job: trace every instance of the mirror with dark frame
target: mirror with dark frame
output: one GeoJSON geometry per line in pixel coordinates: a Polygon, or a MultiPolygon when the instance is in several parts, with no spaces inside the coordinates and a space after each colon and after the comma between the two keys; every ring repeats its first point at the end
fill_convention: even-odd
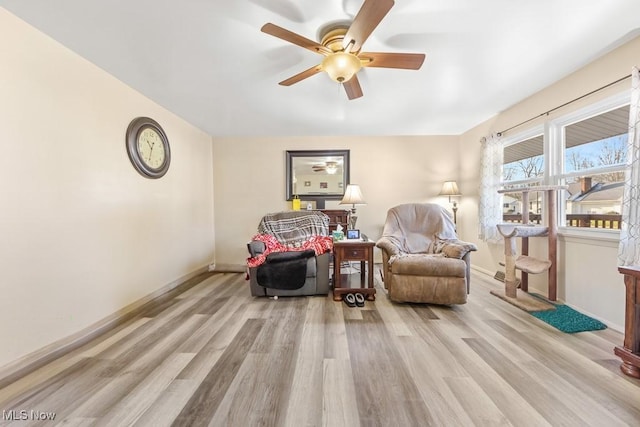
{"type": "Polygon", "coordinates": [[[317,209],[323,209],[326,200],[341,200],[344,195],[345,189],[349,183],[349,150],[301,150],[295,151],[287,150],[286,155],[286,195],[288,202],[297,196],[303,201],[315,201],[317,209]]]}

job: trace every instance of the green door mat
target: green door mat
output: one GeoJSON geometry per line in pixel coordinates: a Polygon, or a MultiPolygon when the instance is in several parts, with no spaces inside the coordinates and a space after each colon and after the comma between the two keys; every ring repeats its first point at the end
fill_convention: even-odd
{"type": "Polygon", "coordinates": [[[547,323],[559,330],[566,333],[574,333],[586,331],[601,330],[606,328],[605,324],[597,320],[583,314],[563,304],[556,304],[556,310],[530,312],[530,314],[547,323]]]}

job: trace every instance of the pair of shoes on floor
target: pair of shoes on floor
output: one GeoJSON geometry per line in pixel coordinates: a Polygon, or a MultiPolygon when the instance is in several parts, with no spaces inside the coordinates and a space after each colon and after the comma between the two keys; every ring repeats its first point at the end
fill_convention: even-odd
{"type": "Polygon", "coordinates": [[[348,293],[344,295],[343,296],[343,301],[348,305],[346,306],[353,307],[357,306],[360,307],[364,307],[365,299],[363,294],[361,293],[348,293]]]}

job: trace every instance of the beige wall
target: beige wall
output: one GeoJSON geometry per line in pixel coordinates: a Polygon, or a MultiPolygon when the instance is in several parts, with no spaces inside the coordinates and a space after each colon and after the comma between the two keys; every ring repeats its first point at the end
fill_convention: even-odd
{"type": "Polygon", "coordinates": [[[0,158],[0,296],[0,366],[81,330],[164,286],[209,264],[214,256],[212,154],[211,138],[0,8],[0,144],[2,151],[0,158]],[[144,179],[134,170],[126,154],[124,138],[128,122],[140,115],[153,117],[163,126],[170,140],[173,159],[167,175],[159,180],[144,179]]]}
{"type": "MultiPolygon", "coordinates": [[[[437,197],[443,181],[454,179],[459,173],[459,163],[455,149],[458,143],[458,136],[427,136],[423,137],[307,137],[285,138],[214,138],[214,170],[216,217],[216,267],[243,266],[247,256],[246,243],[256,233],[259,220],[265,213],[291,209],[291,204],[285,200],[285,150],[338,149],[350,149],[350,182],[360,186],[367,205],[358,207],[358,227],[373,240],[380,236],[388,208],[400,203],[434,201],[448,206],[447,198],[437,197]]],[[[325,208],[346,208],[335,201],[328,201],[325,208]]]]}
{"type": "MultiPolygon", "coordinates": [[[[478,243],[480,249],[473,257],[474,267],[492,274],[499,269],[498,262],[503,256],[502,245],[488,245],[477,240],[478,229],[477,223],[480,139],[489,133],[501,131],[530,118],[535,117],[547,111],[629,74],[633,65],[640,65],[640,38],[636,38],[593,63],[587,65],[580,70],[462,135],[460,144],[461,156],[460,176],[461,192],[468,196],[464,198],[461,209],[463,227],[461,233],[464,238],[478,243]]],[[[561,236],[559,246],[559,297],[568,303],[607,322],[617,330],[624,326],[624,287],[622,278],[617,271],[617,239],[588,238],[561,236]]],[[[549,119],[556,118],[599,100],[630,89],[630,78],[623,82],[561,109],[549,115],[549,119]]],[[[546,242],[534,242],[532,252],[541,256],[546,256],[546,242]]],[[[540,124],[542,119],[538,119],[508,133],[509,136],[540,124]]],[[[532,282],[546,295],[546,279],[538,276],[532,282]]]]}

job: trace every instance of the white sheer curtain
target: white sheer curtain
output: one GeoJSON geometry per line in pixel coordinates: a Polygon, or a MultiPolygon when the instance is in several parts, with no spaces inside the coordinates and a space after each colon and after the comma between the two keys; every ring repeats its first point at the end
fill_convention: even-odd
{"type": "Polygon", "coordinates": [[[502,172],[503,154],[503,149],[500,137],[496,134],[491,134],[481,140],[482,148],[480,187],[479,214],[479,238],[484,241],[491,242],[498,242],[502,241],[502,237],[498,233],[496,225],[502,221],[502,195],[497,193],[499,191],[502,172]]]}
{"type": "Polygon", "coordinates": [[[622,206],[622,222],[618,258],[620,265],[626,266],[633,265],[640,265],[640,72],[636,66],[632,71],[632,87],[629,126],[627,160],[627,165],[622,206]]]}

